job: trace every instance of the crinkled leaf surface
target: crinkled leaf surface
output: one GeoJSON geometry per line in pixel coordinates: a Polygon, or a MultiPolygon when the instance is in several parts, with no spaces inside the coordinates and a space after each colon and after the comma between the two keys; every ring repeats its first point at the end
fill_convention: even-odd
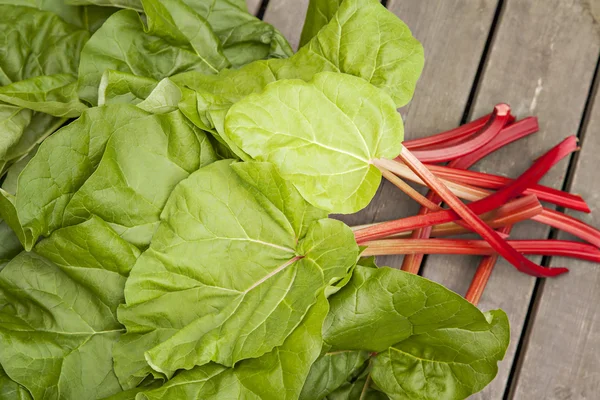
{"type": "Polygon", "coordinates": [[[0,101],[1,101],[32,110],[46,113],[54,116],[61,117],[71,118],[79,116],[87,107],[79,101],[75,76],[68,74],[56,74],[35,77],[10,84],[0,88],[0,101]]]}
{"type": "Polygon", "coordinates": [[[127,240],[141,247],[147,246],[154,231],[158,225],[161,211],[175,185],[195,170],[215,160],[214,152],[205,135],[195,127],[178,111],[166,114],[152,115],[132,105],[113,105],[88,110],[78,119],[44,142],[35,156],[22,171],[17,184],[16,199],[12,200],[15,210],[11,213],[8,206],[0,208],[0,212],[16,233],[22,226],[25,248],[31,248],[39,236],[47,236],[57,228],[82,222],[92,215],[100,216],[127,240]]]}
{"type": "Polygon", "coordinates": [[[22,386],[17,383],[8,377],[0,365],[0,400],[32,400],[30,393],[22,386]]]}
{"type": "Polygon", "coordinates": [[[152,240],[151,246],[137,262],[127,283],[126,305],[119,310],[119,320],[128,328],[115,352],[115,368],[123,387],[131,387],[155,370],[170,377],[177,369],[190,369],[213,361],[229,367],[242,359],[259,357],[282,344],[288,335],[296,328],[325,286],[343,276],[356,262],[358,248],[348,227],[337,221],[317,218],[325,215],[307,205],[295,207],[302,199],[295,189],[278,176],[272,165],[260,163],[239,163],[231,165],[230,159],[216,162],[194,173],[175,188],[161,216],[162,222],[152,240]]]}
{"type": "Polygon", "coordinates": [[[338,73],[325,72],[317,74],[309,83],[299,80],[284,80],[268,85],[264,92],[248,96],[234,105],[227,114],[225,125],[225,133],[234,143],[255,160],[272,162],[277,166],[282,176],[291,181],[311,204],[331,212],[344,213],[355,212],[365,207],[373,197],[381,179],[381,172],[372,164],[372,160],[380,158],[394,158],[400,153],[403,131],[402,120],[391,98],[384,92],[360,78],[338,73]]]}
{"type": "Polygon", "coordinates": [[[509,329],[507,316],[499,310],[484,314],[460,296],[439,285],[418,276],[387,268],[376,269],[357,266],[350,283],[330,298],[330,311],[324,325],[324,339],[330,352],[346,350],[366,350],[379,352],[377,356],[373,357],[371,376],[376,385],[393,399],[419,398],[428,399],[462,399],[480,390],[494,378],[497,372],[497,363],[503,358],[509,343],[509,329]]]}
{"type": "Polygon", "coordinates": [[[35,399],[95,399],[105,397],[121,390],[112,365],[112,347],[123,331],[116,318],[116,307],[122,302],[125,279],[139,252],[135,247],[120,239],[116,233],[101,220],[94,218],[80,225],[59,230],[36,246],[35,252],[23,252],[12,260],[0,273],[0,293],[7,303],[0,311],[0,339],[3,344],[0,361],[8,376],[31,392],[35,399]]]}
{"type": "Polygon", "coordinates": [[[0,220],[0,269],[13,258],[17,255],[22,251],[22,247],[20,242],[18,238],[6,222],[0,220]]]}
{"type": "Polygon", "coordinates": [[[80,51],[90,34],[64,22],[53,13],[20,6],[0,4],[0,61],[0,177],[9,164],[28,152],[39,141],[55,130],[64,120],[40,113],[34,113],[30,110],[37,110],[56,114],[74,116],[81,112],[82,106],[77,100],[72,83],[76,74],[80,51]]]}
{"type": "Polygon", "coordinates": [[[157,80],[186,71],[196,71],[206,74],[213,74],[230,64],[222,52],[218,40],[206,22],[192,10],[179,0],[171,0],[160,3],[154,0],[144,0],[152,7],[147,17],[148,27],[144,25],[137,12],[130,10],[123,10],[113,14],[91,38],[82,51],[79,69],[79,96],[91,104],[98,104],[98,89],[103,73],[107,70],[121,71],[157,80]],[[189,38],[194,38],[194,43],[190,43],[189,38]],[[175,9],[167,9],[170,5],[175,9]],[[174,19],[177,18],[177,27],[174,19]]]}
{"type": "Polygon", "coordinates": [[[135,400],[184,399],[190,398],[222,400],[223,399],[297,400],[311,365],[318,356],[322,342],[321,333],[322,324],[328,310],[326,298],[320,296],[316,304],[312,306],[300,325],[289,335],[282,345],[258,358],[240,361],[234,368],[227,368],[213,363],[180,373],[161,388],[139,394],[135,400]]]}
{"type": "Polygon", "coordinates": [[[366,351],[342,351],[336,352],[326,353],[313,364],[308,375],[299,399],[302,400],[321,400],[325,398],[334,391],[344,384],[351,381],[353,377],[365,367],[365,362],[370,358],[370,353],[366,351]]]}
{"type": "Polygon", "coordinates": [[[101,25],[116,9],[109,7],[87,6],[73,6],[77,3],[66,0],[0,0],[0,4],[8,4],[29,7],[45,11],[49,11],[57,15],[63,20],[68,23],[87,30],[93,32],[98,29],[101,25]]]}
{"type": "Polygon", "coordinates": [[[324,26],[328,24],[335,15],[339,8],[343,0],[310,0],[307,11],[300,40],[300,47],[301,47],[308,43],[324,26]]]}
{"type": "Polygon", "coordinates": [[[81,49],[89,37],[89,33],[64,22],[53,13],[37,10],[27,7],[22,7],[7,5],[0,5],[0,29],[3,33],[0,37],[0,49],[2,53],[0,60],[0,85],[5,85],[26,79],[45,75],[66,74],[76,75],[81,49]]]}
{"type": "Polygon", "coordinates": [[[117,103],[126,104],[138,104],[149,96],[152,91],[156,88],[158,81],[154,79],[136,75],[125,72],[110,70],[105,70],[102,76],[98,90],[98,106],[117,103]]]}

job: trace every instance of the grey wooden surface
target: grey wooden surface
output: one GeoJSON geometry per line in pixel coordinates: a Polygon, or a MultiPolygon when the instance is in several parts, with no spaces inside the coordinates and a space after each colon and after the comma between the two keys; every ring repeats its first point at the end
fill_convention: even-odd
{"type": "MultiPolygon", "coordinates": [[[[525,343],[523,360],[515,387],[515,398],[523,399],[540,398],[552,400],[585,399],[594,400],[600,398],[600,269],[598,265],[582,261],[554,259],[551,265],[567,265],[572,271],[562,279],[546,280],[540,288],[541,295],[537,303],[530,326],[530,333],[525,343]]],[[[594,226],[600,226],[600,179],[597,174],[600,163],[600,95],[596,93],[590,118],[583,133],[582,148],[575,165],[574,178],[570,187],[571,192],[582,194],[588,202],[593,213],[584,217],[578,213],[572,213],[594,226]]],[[[573,239],[565,235],[559,235],[564,239],[573,239]]]]}
{"type": "MultiPolygon", "coordinates": [[[[470,120],[487,113],[499,102],[508,102],[517,116],[537,115],[540,120],[540,132],[489,157],[474,168],[514,177],[527,168],[531,161],[567,135],[577,133],[585,108],[600,50],[600,25],[593,19],[593,0],[388,0],[388,8],[406,22],[425,48],[426,60],[425,69],[412,102],[400,111],[405,119],[406,139],[420,137],[458,126],[466,109],[470,120]],[[489,33],[494,30],[487,55],[483,53],[489,33]],[[468,105],[469,96],[475,88],[473,103],[468,105]],[[491,26],[497,12],[497,24],[491,26]]],[[[573,271],[566,276],[541,282],[539,291],[534,292],[536,280],[515,271],[513,267],[504,262],[498,263],[480,303],[481,310],[503,308],[511,320],[511,345],[497,377],[491,385],[472,399],[600,399],[600,270],[597,265],[561,259],[552,261],[553,265],[565,265],[573,271]],[[533,312],[524,327],[532,303],[533,312]]],[[[583,150],[573,170],[572,190],[585,196],[596,213],[600,213],[600,178],[596,178],[600,157],[600,100],[597,99],[584,133],[583,150]]],[[[465,294],[479,259],[455,256],[434,256],[426,258],[422,273],[426,277],[441,283],[461,294],[465,294]]],[[[360,213],[341,218],[350,225],[391,219],[413,214],[419,208],[388,183],[383,183],[372,204],[360,213]]],[[[263,18],[283,32],[296,49],[308,0],[270,0],[263,18]]],[[[519,225],[512,237],[547,238],[550,230],[533,222],[519,225]]],[[[542,182],[561,189],[567,176],[568,160],[553,169],[542,182]]],[[[379,261],[394,268],[401,265],[402,257],[384,257],[379,261]]],[[[587,219],[596,226],[600,226],[600,214],[587,219]]]]}

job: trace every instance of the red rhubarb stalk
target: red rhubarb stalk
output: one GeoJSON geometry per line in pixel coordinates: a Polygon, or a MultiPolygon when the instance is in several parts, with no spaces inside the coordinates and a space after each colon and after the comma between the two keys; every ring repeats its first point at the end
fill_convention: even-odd
{"type": "Polygon", "coordinates": [[[455,139],[464,139],[476,133],[484,127],[492,115],[491,113],[475,120],[445,132],[432,135],[427,137],[404,141],[403,145],[411,150],[420,149],[442,144],[455,139]]]}
{"type": "Polygon", "coordinates": [[[600,248],[600,231],[584,222],[570,216],[548,208],[544,208],[540,214],[532,217],[532,220],[545,224],[573,235],[595,246],[600,248]]]}
{"type": "MultiPolygon", "coordinates": [[[[388,239],[363,243],[366,248],[362,254],[366,256],[411,254],[424,252],[428,254],[456,254],[486,256],[498,253],[489,242],[482,240],[448,239],[388,239]]],[[[530,255],[562,256],[582,259],[595,262],[600,262],[600,248],[581,242],[562,240],[510,240],[506,242],[518,252],[530,255]]]]}
{"type": "MultiPolygon", "coordinates": [[[[427,167],[437,176],[441,178],[459,183],[463,183],[483,188],[492,189],[496,190],[512,182],[511,178],[468,170],[462,170],[443,166],[431,165],[427,167]]],[[[545,201],[567,208],[588,213],[591,211],[588,205],[580,196],[565,192],[552,188],[536,184],[526,190],[524,193],[529,194],[535,194],[541,201],[545,201]]]]}
{"type": "MultiPolygon", "coordinates": [[[[489,243],[491,247],[499,253],[518,269],[518,270],[531,275],[540,277],[555,276],[567,272],[567,268],[544,268],[532,262],[519,253],[504,240],[491,228],[477,216],[477,213],[463,203],[432,173],[407,149],[403,149],[400,155],[401,160],[410,168],[434,191],[447,203],[455,213],[467,223],[485,240],[489,243]]],[[[534,182],[530,182],[531,178],[535,177],[539,171],[535,169],[531,169],[526,172],[518,179],[512,183],[520,188],[519,192],[523,191],[534,182]]],[[[559,150],[569,145],[562,145],[568,143],[568,139],[557,147],[559,150]]],[[[544,156],[533,165],[538,165],[540,160],[545,160],[544,156]]],[[[576,143],[576,138],[572,137],[570,139],[576,143]]],[[[495,195],[502,192],[498,191],[495,195]]],[[[377,160],[374,160],[376,166],[377,160]]],[[[541,171],[546,168],[540,168],[541,171]]],[[[550,154],[554,155],[551,150],[550,154]]],[[[508,188],[513,185],[505,187],[508,188]]]]}
{"type": "MultiPolygon", "coordinates": [[[[468,289],[464,299],[477,306],[479,302],[499,257],[497,253],[483,257],[479,264],[468,289]]],[[[498,231],[509,235],[513,225],[508,225],[498,231]]]]}
{"type": "MultiPolygon", "coordinates": [[[[487,155],[512,142],[527,136],[538,131],[539,127],[537,118],[533,117],[529,117],[503,128],[498,135],[485,145],[473,152],[462,157],[453,160],[449,163],[456,168],[468,168],[487,155]]],[[[419,270],[424,256],[421,254],[405,255],[401,269],[404,271],[417,274],[419,270]]],[[[411,237],[417,239],[421,238],[426,239],[431,235],[432,231],[430,227],[426,227],[418,229],[413,232],[411,237]]],[[[441,202],[438,196],[432,192],[428,192],[427,197],[430,200],[438,204],[441,202]]],[[[419,211],[418,215],[424,215],[430,212],[427,208],[421,207],[419,211]]],[[[483,126],[482,119],[478,119],[479,123],[483,126]]]]}
{"type": "Polygon", "coordinates": [[[493,114],[485,125],[474,135],[465,141],[449,146],[441,148],[429,150],[415,150],[414,154],[421,162],[434,163],[445,162],[471,153],[477,150],[492,140],[511,119],[510,108],[507,104],[500,104],[495,106],[493,114]]]}
{"type": "Polygon", "coordinates": [[[539,129],[537,118],[533,117],[528,117],[504,128],[498,135],[485,145],[473,152],[451,161],[450,166],[457,169],[467,169],[486,156],[515,141],[525,137],[538,131],[539,129]]]}
{"type": "MultiPolygon", "coordinates": [[[[528,195],[511,201],[492,211],[481,215],[481,217],[491,228],[500,228],[508,225],[512,225],[522,221],[530,219],[542,212],[543,208],[542,206],[534,195],[528,195]]],[[[431,235],[435,237],[457,235],[471,232],[471,230],[462,227],[453,222],[437,225],[432,227],[431,235]]],[[[392,235],[385,238],[409,238],[414,231],[409,231],[392,235]]],[[[355,226],[351,228],[355,231],[377,224],[367,224],[369,225],[355,226]]]]}

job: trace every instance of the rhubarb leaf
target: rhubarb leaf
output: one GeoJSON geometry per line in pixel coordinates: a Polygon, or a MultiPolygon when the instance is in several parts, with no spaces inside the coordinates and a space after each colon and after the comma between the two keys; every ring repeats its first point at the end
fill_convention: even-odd
{"type": "Polygon", "coordinates": [[[0,366],[0,400],[32,400],[30,393],[22,386],[17,383],[10,378],[0,366]]]}
{"type": "Polygon", "coordinates": [[[8,262],[22,251],[22,247],[20,241],[16,235],[8,225],[5,221],[0,220],[0,271],[4,265],[8,263],[8,262]]]}
{"type": "Polygon", "coordinates": [[[36,246],[35,252],[23,252],[9,262],[0,273],[0,295],[7,303],[0,311],[0,341],[3,345],[0,354],[0,362],[10,377],[28,390],[35,399],[65,398],[93,400],[114,394],[121,389],[112,367],[112,349],[123,330],[116,318],[116,308],[123,299],[123,289],[127,274],[139,253],[136,248],[120,239],[114,231],[99,219],[95,218],[80,225],[59,230],[36,246]]]}
{"type": "MultiPolygon", "coordinates": [[[[236,70],[223,70],[219,75],[213,76],[191,72],[173,78],[176,83],[194,90],[197,94],[185,97],[180,107],[185,114],[201,128],[212,132],[218,136],[222,134],[223,119],[230,106],[250,94],[261,92],[267,84],[283,79],[294,79],[311,80],[315,74],[325,71],[340,72],[360,77],[387,92],[393,99],[397,108],[407,104],[412,96],[424,63],[423,47],[414,37],[406,25],[382,6],[378,0],[344,0],[334,17],[314,38],[289,59],[258,61],[236,70]]],[[[225,143],[226,138],[217,138],[225,143]]]]}
{"type": "Polygon", "coordinates": [[[311,307],[301,324],[289,335],[282,345],[258,358],[240,361],[234,368],[227,368],[213,363],[180,373],[161,388],[145,392],[136,399],[143,400],[157,400],[171,398],[191,398],[219,400],[225,398],[237,399],[294,400],[299,398],[300,392],[313,362],[318,357],[322,343],[321,332],[322,324],[328,309],[326,299],[321,295],[315,305],[311,307]]]}
{"type": "Polygon", "coordinates": [[[372,374],[373,381],[392,399],[401,399],[418,397],[425,399],[463,399],[483,389],[497,375],[497,361],[502,359],[509,343],[508,320],[506,314],[498,309],[485,314],[490,326],[486,329],[481,327],[472,326],[460,328],[447,328],[416,335],[391,347],[374,358],[372,374]]]}
{"type": "Polygon", "coordinates": [[[364,351],[345,351],[339,352],[327,353],[317,360],[312,366],[301,393],[300,400],[321,400],[325,398],[345,383],[349,383],[365,366],[365,362],[369,359],[371,353],[364,351]]]}
{"type": "Polygon", "coordinates": [[[372,160],[380,158],[394,158],[400,153],[403,136],[403,122],[392,100],[386,93],[360,78],[338,73],[324,72],[316,75],[312,81],[290,80],[279,81],[267,86],[264,92],[248,96],[233,106],[228,113],[225,124],[226,135],[239,147],[255,160],[272,162],[277,166],[282,176],[294,184],[306,200],[317,207],[336,213],[352,213],[364,208],[374,196],[381,179],[381,172],[372,164],[372,160]]]}
{"type": "Polygon", "coordinates": [[[102,75],[98,91],[98,106],[109,104],[121,103],[130,104],[138,104],[149,96],[152,91],[156,88],[158,81],[154,79],[136,75],[125,72],[110,70],[106,70],[102,75]]]}
{"type": "Polygon", "coordinates": [[[328,24],[335,15],[343,1],[344,0],[310,0],[307,11],[300,40],[300,47],[301,47],[308,43],[312,38],[316,36],[321,29],[328,24]]]}
{"type": "Polygon", "coordinates": [[[79,116],[87,107],[79,101],[77,94],[76,80],[71,74],[56,74],[31,78],[0,87],[0,100],[7,103],[32,110],[46,113],[54,116],[61,117],[71,118],[79,116]]]}
{"type": "Polygon", "coordinates": [[[158,80],[179,73],[192,70],[207,74],[215,73],[230,64],[222,53],[218,40],[205,21],[180,1],[172,0],[163,4],[156,1],[147,0],[148,8],[148,28],[144,25],[139,15],[134,10],[123,10],[113,14],[91,38],[82,51],[79,69],[79,94],[82,99],[93,105],[97,104],[99,87],[103,73],[107,70],[116,70],[158,80]],[[175,26],[174,16],[170,13],[176,13],[179,28],[175,26]],[[166,9],[170,5],[175,9],[166,9]]]}
{"type": "Polygon", "coordinates": [[[0,5],[0,29],[3,33],[0,37],[0,49],[2,53],[0,60],[0,85],[7,85],[11,83],[45,75],[64,74],[76,75],[81,49],[89,37],[89,33],[64,22],[53,13],[37,10],[27,7],[22,7],[7,5],[0,5]],[[20,43],[24,45],[16,45],[20,43]]]}
{"type": "Polygon", "coordinates": [[[147,246],[154,231],[158,225],[160,213],[170,193],[177,183],[202,166],[214,161],[216,157],[205,135],[190,123],[179,111],[158,115],[149,114],[132,105],[113,105],[90,109],[77,120],[65,127],[42,144],[37,153],[20,174],[14,204],[15,211],[10,213],[10,207],[0,208],[0,213],[18,235],[21,229],[23,244],[28,251],[40,236],[47,236],[57,228],[80,223],[95,214],[105,220],[127,240],[141,247],[147,246]]]}
{"type": "MultiPolygon", "coordinates": [[[[195,172],[175,188],[162,213],[162,222],[152,240],[151,246],[136,263],[125,288],[126,305],[119,310],[119,319],[128,329],[115,350],[115,369],[124,388],[134,387],[149,374],[172,376],[177,369],[188,369],[214,362],[230,367],[243,359],[260,357],[282,343],[301,321],[319,293],[323,293],[326,286],[342,277],[356,262],[358,249],[350,229],[339,221],[318,218],[320,213],[306,205],[295,209],[300,196],[289,183],[275,176],[277,184],[289,185],[277,193],[267,174],[269,166],[252,163],[231,164],[231,159],[216,162],[195,172]],[[173,314],[173,307],[182,303],[187,305],[173,314]],[[254,187],[252,177],[263,177],[254,187]]],[[[269,173],[277,174],[272,166],[269,173]]]]}
{"type": "Polygon", "coordinates": [[[371,376],[377,387],[393,399],[415,398],[432,399],[463,399],[485,387],[496,375],[498,362],[503,358],[509,343],[509,329],[507,316],[500,309],[484,314],[460,296],[439,285],[418,276],[387,268],[376,269],[357,266],[350,283],[330,298],[330,312],[324,324],[324,339],[329,352],[348,350],[366,350],[379,353],[373,358],[371,376]]]}

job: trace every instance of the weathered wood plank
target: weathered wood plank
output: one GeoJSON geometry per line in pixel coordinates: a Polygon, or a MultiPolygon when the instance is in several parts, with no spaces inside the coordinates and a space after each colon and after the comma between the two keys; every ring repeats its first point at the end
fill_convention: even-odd
{"type": "MultiPolygon", "coordinates": [[[[425,67],[412,101],[401,110],[405,121],[405,135],[407,139],[425,136],[459,125],[463,114],[478,67],[497,5],[497,0],[476,1],[468,0],[450,1],[390,0],[387,7],[407,24],[416,38],[422,42],[425,50],[425,67]]],[[[384,182],[369,207],[354,215],[341,217],[345,222],[351,225],[389,220],[415,214],[418,210],[418,206],[414,201],[410,200],[391,184],[384,182]]],[[[379,264],[400,267],[402,257],[380,257],[379,264]]]]}
{"type": "MultiPolygon", "coordinates": [[[[600,39],[592,18],[581,0],[507,0],[500,19],[498,29],[474,104],[472,116],[487,114],[497,102],[508,102],[518,116],[537,115],[540,120],[540,132],[535,136],[508,147],[480,163],[477,169],[514,176],[526,169],[532,160],[567,135],[577,131],[597,58],[600,39]]],[[[482,310],[502,308],[507,312],[511,322],[512,343],[495,381],[474,399],[501,399],[521,333],[535,280],[518,272],[505,262],[499,262],[480,304],[482,310]]],[[[474,258],[448,257],[429,257],[423,275],[447,286],[460,293],[465,293],[478,261],[474,258]]],[[[516,228],[513,237],[547,237],[549,230],[541,225],[525,224],[516,228]]],[[[563,162],[553,169],[543,181],[544,184],[559,188],[564,180],[567,163],[563,162]]],[[[539,383],[544,386],[548,381],[545,375],[539,383]]],[[[555,325],[562,323],[553,318],[555,325]]],[[[540,365],[530,365],[536,369],[540,365]]]]}
{"type": "Polygon", "coordinates": [[[289,42],[294,50],[297,50],[309,0],[273,0],[268,3],[263,20],[273,25],[282,32],[289,42]]]}
{"type": "MultiPolygon", "coordinates": [[[[557,258],[552,260],[552,265],[566,265],[571,269],[570,273],[562,277],[544,282],[536,313],[532,320],[531,332],[526,345],[514,392],[517,399],[597,399],[600,392],[600,310],[600,270],[597,264],[557,258]]],[[[600,92],[598,92],[582,144],[582,149],[577,162],[571,187],[572,192],[581,194],[588,201],[593,214],[571,213],[593,225],[600,228],[600,179],[598,179],[598,154],[600,154],[600,136],[597,131],[600,124],[600,92]]],[[[572,239],[567,235],[560,235],[560,239],[572,239]]]]}
{"type": "Polygon", "coordinates": [[[261,0],[246,0],[249,12],[254,15],[256,15],[259,9],[262,2],[261,0]]]}

